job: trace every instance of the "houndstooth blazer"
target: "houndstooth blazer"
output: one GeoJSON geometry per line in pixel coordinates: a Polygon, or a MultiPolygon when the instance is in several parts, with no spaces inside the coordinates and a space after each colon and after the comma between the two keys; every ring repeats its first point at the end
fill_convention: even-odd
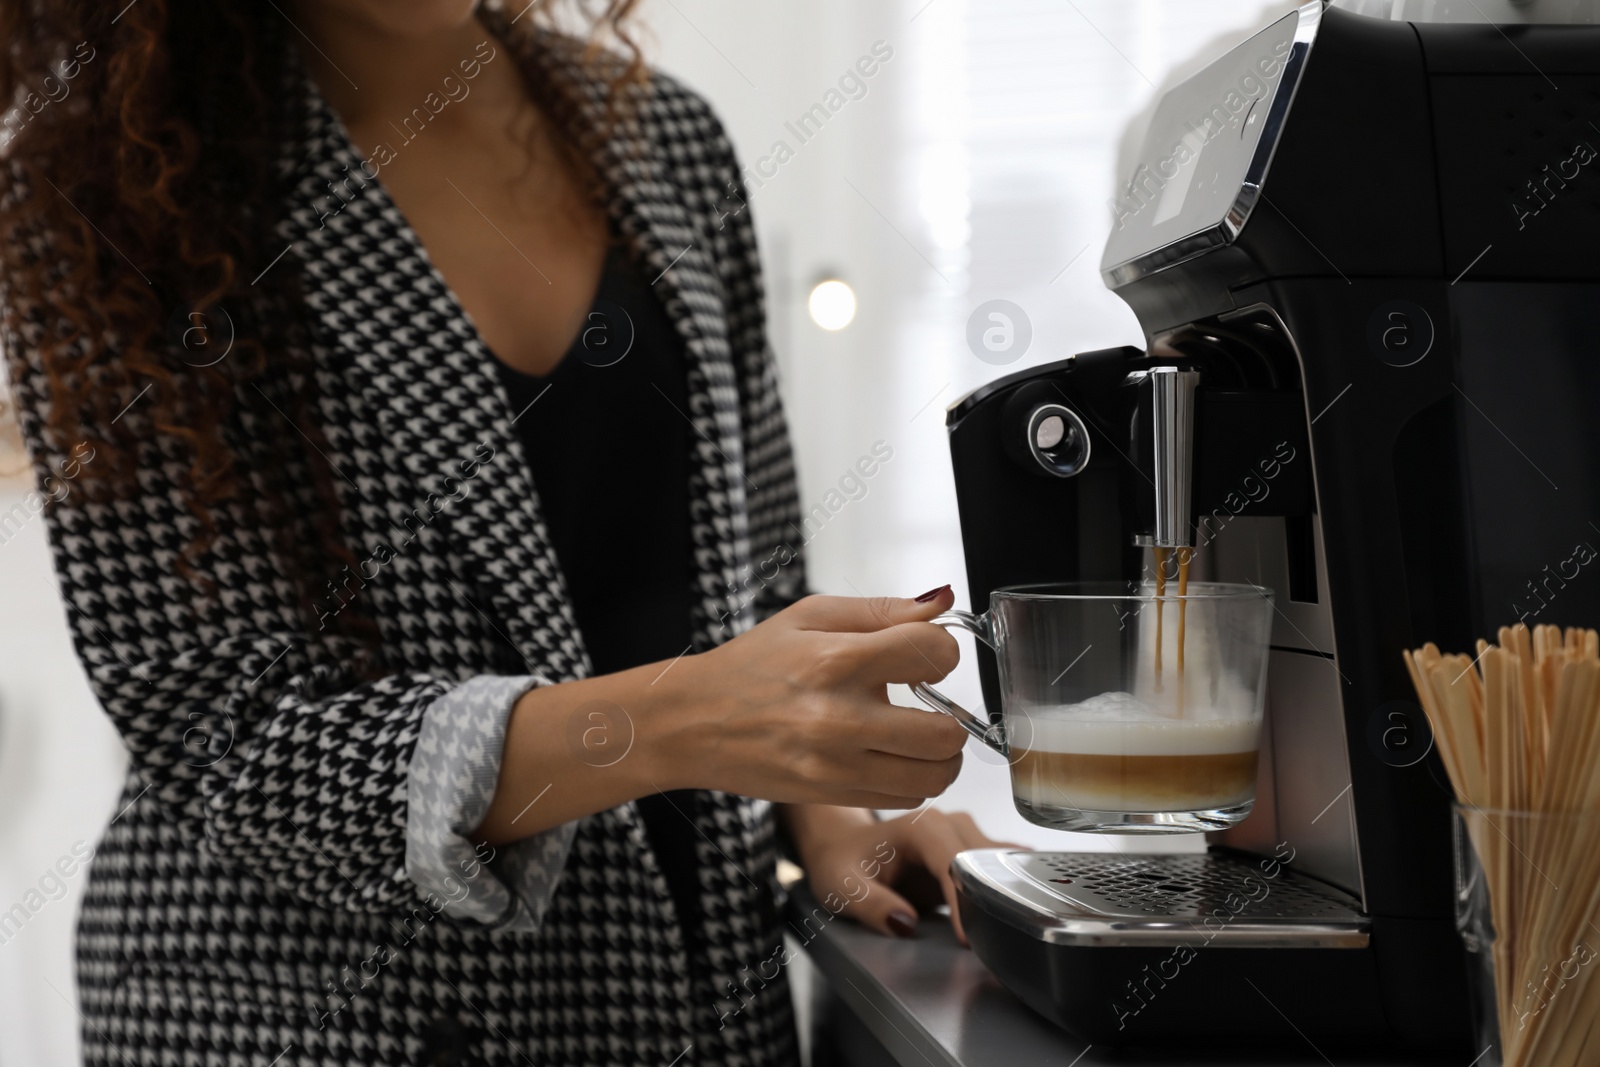
{"type": "MultiPolygon", "coordinates": [[[[531,686],[581,678],[590,670],[493,358],[380,182],[348,182],[361,163],[340,121],[301,71],[304,123],[282,157],[292,188],[279,233],[302,272],[317,381],[317,411],[341,503],[343,540],[364,562],[354,594],[379,624],[385,676],[361,681],[340,641],[304,631],[269,537],[237,504],[224,507],[209,570],[218,594],[196,605],[178,594],[177,556],[196,530],[176,491],[184,451],[154,432],[135,401],[123,417],[149,443],[135,503],[99,504],[76,492],[48,511],[55,566],[81,662],[133,758],[125,791],[92,865],[77,941],[85,1059],[94,1064],[791,1064],[796,1055],[773,883],[775,849],[770,804],[711,793],[697,820],[705,958],[689,960],[670,893],[632,803],[496,851],[466,838],[488,806],[509,707],[531,686]]],[[[731,146],[706,103],[670,79],[654,76],[637,111],[598,153],[614,223],[629,239],[686,346],[697,651],[713,647],[802,592],[798,552],[785,544],[797,514],[792,462],[765,333],[756,247],[731,146]],[[776,558],[785,565],[752,581],[751,562],[776,558]]],[[[71,450],[42,431],[48,400],[34,345],[49,324],[20,307],[5,340],[25,431],[41,479],[71,450]]],[[[558,38],[512,33],[500,23],[493,46],[586,77],[558,38]]],[[[243,455],[270,455],[292,425],[241,411],[228,430],[243,455]]],[[[597,116],[603,87],[583,82],[587,112],[597,116]]]]}

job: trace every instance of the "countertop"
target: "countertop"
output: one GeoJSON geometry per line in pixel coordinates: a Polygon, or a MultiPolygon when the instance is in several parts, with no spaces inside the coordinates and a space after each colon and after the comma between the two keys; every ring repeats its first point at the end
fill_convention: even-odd
{"type": "MultiPolygon", "coordinates": [[[[1136,1064],[1151,1067],[1183,1067],[1224,1064],[1258,1064],[1264,1067],[1324,1067],[1359,1063],[1379,1067],[1450,1061],[1356,1058],[1343,1051],[1332,1061],[1308,1043],[1301,1052],[1249,1053],[1216,1049],[1137,1053],[1087,1045],[1037,1015],[996,981],[974,954],[957,943],[946,919],[927,915],[915,940],[889,939],[843,918],[830,922],[803,945],[807,965],[796,984],[810,1000],[801,1004],[802,1023],[817,1023],[819,998],[836,999],[834,1014],[842,1006],[882,1047],[872,1059],[842,1055],[837,1047],[813,1058],[816,1063],[880,1063],[885,1053],[903,1067],[978,1067],[1000,1063],[1007,1067],[1089,1067],[1136,1064]]],[[[789,905],[791,914],[803,914],[810,897],[800,887],[789,905]]],[[[841,1029],[837,1020],[812,1029],[814,1033],[841,1029]]]]}

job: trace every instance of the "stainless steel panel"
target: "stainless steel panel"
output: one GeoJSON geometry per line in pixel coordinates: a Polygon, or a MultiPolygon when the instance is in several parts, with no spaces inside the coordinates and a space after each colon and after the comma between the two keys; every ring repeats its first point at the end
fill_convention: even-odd
{"type": "Polygon", "coordinates": [[[1314,525],[1317,603],[1290,601],[1284,520],[1280,517],[1234,517],[1202,551],[1216,580],[1260,584],[1276,591],[1276,612],[1269,668],[1266,716],[1271,751],[1258,783],[1258,809],[1242,825],[1210,839],[1260,853],[1283,841],[1297,851],[1296,866],[1363,898],[1358,842],[1354,824],[1340,675],[1333,640],[1332,614],[1320,522],[1314,525]]]}
{"type": "Polygon", "coordinates": [[[1363,897],[1338,670],[1335,661],[1314,654],[1273,650],[1269,667],[1268,704],[1273,726],[1276,825],[1279,836],[1297,851],[1296,867],[1363,897]]]}
{"type": "Polygon", "coordinates": [[[1301,649],[1330,655],[1334,652],[1333,631],[1320,522],[1314,524],[1318,598],[1317,604],[1289,600],[1289,580],[1284,521],[1281,517],[1232,517],[1200,554],[1212,556],[1212,571],[1218,581],[1252,583],[1274,589],[1276,611],[1272,641],[1275,646],[1301,649]]]}
{"type": "Polygon", "coordinates": [[[1242,822],[1223,831],[1207,833],[1207,842],[1264,855],[1271,855],[1278,845],[1287,843],[1279,830],[1277,816],[1275,763],[1272,730],[1273,721],[1269,702],[1263,722],[1255,799],[1251,812],[1242,822]]]}

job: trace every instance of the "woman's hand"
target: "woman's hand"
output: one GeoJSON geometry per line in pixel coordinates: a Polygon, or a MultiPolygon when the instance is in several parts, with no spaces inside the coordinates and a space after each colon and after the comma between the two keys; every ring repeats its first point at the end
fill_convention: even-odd
{"type": "Polygon", "coordinates": [[[948,715],[890,704],[886,685],[941,680],[960,658],[954,638],[930,621],[954,600],[948,585],[915,599],[810,596],[712,651],[570,682],[532,687],[511,710],[495,794],[474,835],[492,845],[513,841],[656,792],[678,788],[711,789],[787,803],[825,803],[867,808],[913,808],[944,790],[959,772],[966,732],[948,715]]]}
{"type": "Polygon", "coordinates": [[[784,813],[812,894],[831,913],[848,915],[887,936],[914,937],[917,924],[916,899],[926,909],[941,900],[948,905],[954,933],[962,945],[968,945],[960,920],[954,882],[948,870],[956,854],[969,848],[1024,847],[987,838],[967,813],[947,813],[931,808],[879,823],[867,812],[805,805],[785,808],[784,813]]]}
{"type": "Polygon", "coordinates": [[[686,659],[662,679],[682,713],[659,717],[641,729],[650,739],[660,788],[708,788],[786,803],[819,803],[868,808],[913,808],[943,791],[958,774],[966,731],[947,715],[894,705],[887,698],[887,684],[940,681],[957,664],[960,651],[951,635],[928,621],[951,605],[949,586],[915,599],[810,596],[714,650],[686,659]]]}

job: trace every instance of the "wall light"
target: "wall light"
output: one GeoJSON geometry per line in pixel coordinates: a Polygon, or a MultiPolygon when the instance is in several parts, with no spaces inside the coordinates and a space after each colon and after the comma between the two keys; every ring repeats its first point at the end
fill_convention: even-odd
{"type": "Polygon", "coordinates": [[[854,320],[857,309],[857,298],[851,286],[838,278],[826,278],[815,285],[809,294],[808,309],[812,320],[824,330],[837,331],[846,327],[854,320]]]}

